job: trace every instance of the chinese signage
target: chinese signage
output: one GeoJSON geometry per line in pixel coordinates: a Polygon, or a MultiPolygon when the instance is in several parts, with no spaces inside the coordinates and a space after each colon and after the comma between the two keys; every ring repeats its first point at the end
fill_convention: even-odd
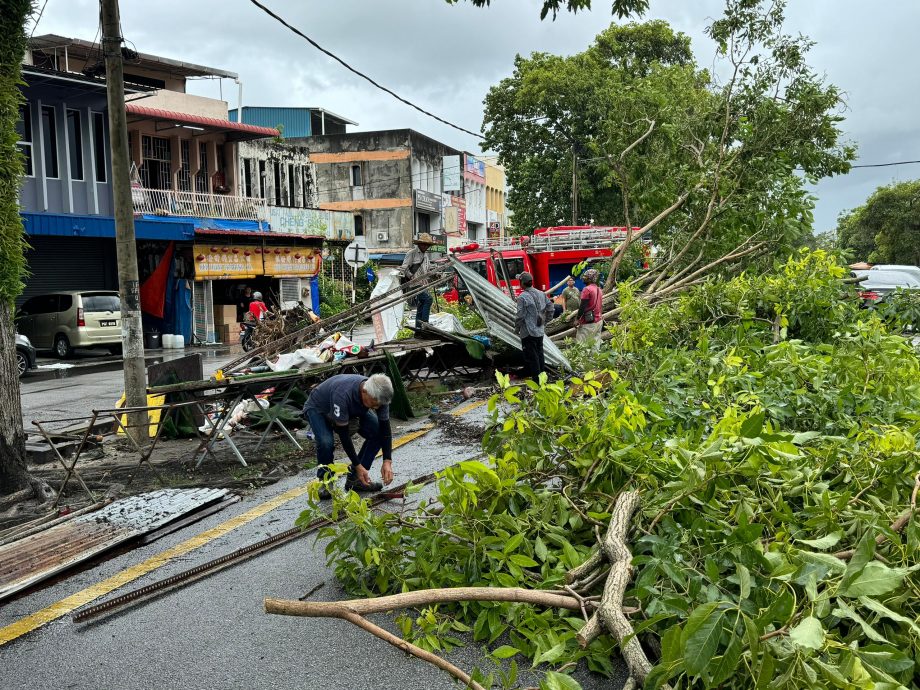
{"type": "Polygon", "coordinates": [[[266,247],[263,254],[264,266],[264,275],[276,277],[311,277],[318,274],[321,264],[321,257],[316,249],[302,247],[266,247]]]}
{"type": "Polygon", "coordinates": [[[501,239],[501,227],[499,221],[491,221],[488,223],[487,234],[488,239],[501,239]]]}
{"type": "Polygon", "coordinates": [[[354,239],[354,215],[348,212],[292,208],[270,207],[270,220],[272,232],[323,237],[330,240],[347,241],[354,239]]]}
{"type": "Polygon", "coordinates": [[[252,278],[263,273],[262,248],[254,246],[236,246],[204,245],[194,244],[193,253],[195,261],[195,280],[230,278],[252,278]]]}
{"type": "Polygon", "coordinates": [[[440,213],[441,209],[441,197],[439,194],[417,189],[415,192],[415,205],[417,209],[431,212],[440,213]]]}
{"type": "Polygon", "coordinates": [[[465,157],[465,168],[464,172],[467,178],[484,183],[485,181],[485,163],[482,161],[468,154],[465,157]]]}
{"type": "Polygon", "coordinates": [[[446,191],[460,191],[462,187],[462,168],[459,155],[454,156],[444,156],[442,159],[442,188],[446,191]]]}
{"type": "Polygon", "coordinates": [[[465,198],[458,196],[451,196],[452,206],[456,206],[458,209],[458,232],[464,235],[467,231],[466,202],[465,198]]]}

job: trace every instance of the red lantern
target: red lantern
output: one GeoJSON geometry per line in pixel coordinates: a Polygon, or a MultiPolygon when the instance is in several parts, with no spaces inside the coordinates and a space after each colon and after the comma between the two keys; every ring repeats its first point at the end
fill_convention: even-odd
{"type": "Polygon", "coordinates": [[[198,254],[196,258],[197,261],[202,262],[205,260],[205,256],[201,254],[198,254]]]}
{"type": "Polygon", "coordinates": [[[290,254],[290,250],[288,249],[284,249],[283,251],[285,255],[290,254]]]}
{"type": "Polygon", "coordinates": [[[261,248],[255,248],[254,251],[257,254],[261,254],[262,252],[261,248]]]}
{"type": "Polygon", "coordinates": [[[209,248],[211,252],[214,253],[218,252],[219,250],[217,247],[213,246],[209,248]]]}
{"type": "Polygon", "coordinates": [[[229,253],[230,249],[229,247],[223,247],[222,250],[223,253],[229,253]]]}
{"type": "Polygon", "coordinates": [[[300,259],[302,258],[301,254],[297,253],[298,254],[295,254],[294,258],[299,260],[300,259]]]}
{"type": "Polygon", "coordinates": [[[247,250],[245,252],[244,250],[244,255],[248,257],[249,256],[251,255],[251,252],[247,250]]]}
{"type": "Polygon", "coordinates": [[[281,254],[281,250],[279,248],[277,248],[273,250],[276,255],[280,255],[281,254]]]}
{"type": "Polygon", "coordinates": [[[237,248],[233,248],[232,251],[233,254],[239,254],[239,250],[237,248]]]}

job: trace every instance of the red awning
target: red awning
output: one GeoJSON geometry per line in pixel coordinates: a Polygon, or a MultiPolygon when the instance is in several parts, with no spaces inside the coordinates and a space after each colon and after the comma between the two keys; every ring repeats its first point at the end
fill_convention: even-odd
{"type": "Polygon", "coordinates": [[[126,113],[144,119],[166,121],[182,125],[187,125],[211,130],[224,131],[234,134],[233,139],[247,139],[265,137],[277,137],[282,134],[277,129],[229,121],[216,118],[165,110],[159,108],[147,107],[128,102],[126,106],[126,113]]]}

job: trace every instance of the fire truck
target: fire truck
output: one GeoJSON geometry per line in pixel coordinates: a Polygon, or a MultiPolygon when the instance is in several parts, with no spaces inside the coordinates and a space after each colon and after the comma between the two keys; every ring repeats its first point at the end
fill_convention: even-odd
{"type": "MultiPolygon", "coordinates": [[[[574,266],[588,260],[600,260],[611,257],[615,246],[624,241],[627,235],[627,227],[571,226],[557,226],[536,229],[531,236],[514,237],[502,242],[472,243],[449,250],[462,262],[468,264],[493,284],[506,291],[509,282],[516,295],[522,290],[516,276],[525,271],[533,274],[535,287],[541,290],[548,290],[570,275],[574,266]]],[[[447,301],[455,301],[463,297],[466,291],[461,281],[456,277],[454,282],[445,294],[447,301]]],[[[634,233],[640,229],[635,226],[634,233]]],[[[584,286],[576,280],[579,287],[584,286]]]]}

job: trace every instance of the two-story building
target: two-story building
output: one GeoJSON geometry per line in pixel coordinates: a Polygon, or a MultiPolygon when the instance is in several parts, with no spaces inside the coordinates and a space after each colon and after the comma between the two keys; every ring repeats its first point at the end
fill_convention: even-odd
{"type": "MultiPolygon", "coordinates": [[[[171,261],[166,284],[168,314],[144,314],[145,326],[213,342],[216,314],[228,312],[220,306],[236,303],[245,283],[278,303],[296,291],[299,301],[318,306],[316,278],[319,271],[322,237],[272,231],[266,199],[245,196],[240,182],[239,149],[241,142],[279,137],[278,129],[229,121],[227,102],[186,93],[189,78],[239,79],[235,73],[153,55],[125,51],[125,80],[136,233],[141,281],[152,275],[164,257],[171,261]]],[[[21,206],[30,248],[27,257],[31,274],[23,298],[51,290],[117,289],[115,261],[110,155],[103,59],[97,43],[47,34],[31,39],[23,66],[25,104],[20,125],[20,146],[26,157],[26,178],[21,191],[21,206]]]]}

